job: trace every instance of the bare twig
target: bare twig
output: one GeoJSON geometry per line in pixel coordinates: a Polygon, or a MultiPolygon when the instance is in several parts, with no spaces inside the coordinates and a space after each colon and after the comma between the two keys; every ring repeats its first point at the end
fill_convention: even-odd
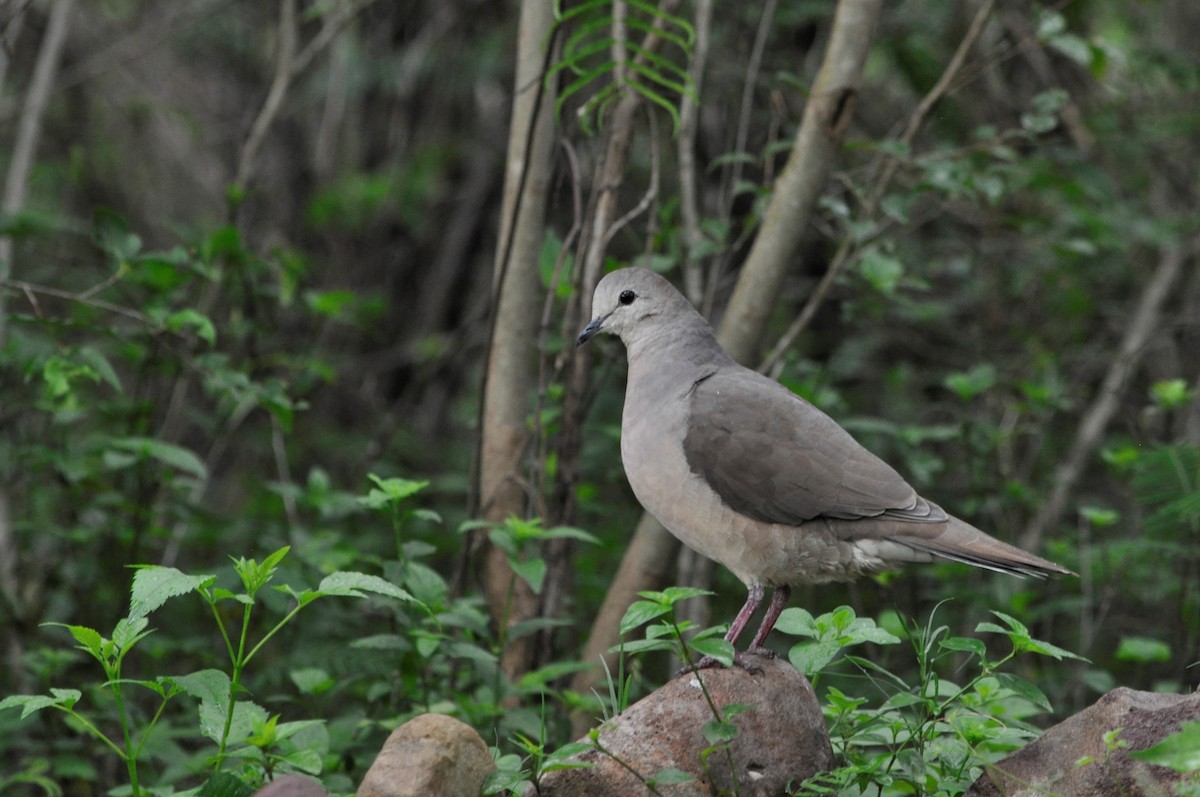
{"type": "MultiPolygon", "coordinates": [[[[703,241],[700,225],[700,203],[696,175],[695,150],[698,127],[698,104],[692,95],[686,93],[681,97],[679,110],[680,118],[677,145],[684,251],[682,268],[686,295],[693,304],[699,306],[703,299],[704,292],[701,267],[695,256],[703,241]]],[[[695,97],[700,97],[709,44],[713,0],[698,0],[695,5],[694,18],[695,37],[690,74],[695,97]]]]}
{"type": "Polygon", "coordinates": [[[622,229],[647,210],[658,197],[660,177],[660,161],[657,136],[655,133],[656,119],[651,110],[648,114],[651,133],[649,137],[651,162],[650,171],[650,184],[638,203],[619,218],[614,221],[605,232],[602,248],[606,248],[616,234],[622,229]]]}
{"type": "Polygon", "coordinates": [[[293,62],[296,56],[297,37],[295,0],[280,0],[278,31],[278,49],[274,78],[266,99],[250,130],[239,155],[235,179],[235,184],[242,189],[246,188],[256,163],[257,155],[269,130],[280,110],[284,98],[294,75],[293,62]]]}
{"type": "MultiPolygon", "coordinates": [[[[738,121],[732,151],[740,156],[747,146],[751,115],[754,103],[754,94],[758,79],[766,44],[777,6],[777,0],[766,0],[763,6],[751,53],[747,63],[740,101],[738,121]]],[[[738,157],[733,162],[728,172],[724,187],[726,219],[730,216],[743,169],[743,161],[738,157]]]]}
{"type": "Polygon", "coordinates": [[[92,289],[79,293],[21,281],[0,278],[0,297],[4,290],[17,291],[25,294],[40,314],[40,308],[31,297],[38,295],[47,296],[77,302],[128,318],[148,327],[159,328],[161,324],[136,310],[99,299],[94,298],[92,289]]]}
{"type": "Polygon", "coordinates": [[[1055,471],[1050,495],[1042,503],[1037,514],[1021,538],[1021,546],[1029,550],[1037,550],[1047,529],[1057,522],[1065,508],[1067,500],[1080,478],[1089,458],[1101,441],[1104,432],[1116,411],[1123,391],[1158,323],[1161,309],[1181,273],[1184,261],[1200,252],[1200,235],[1187,243],[1164,249],[1154,274],[1143,290],[1137,307],[1103,380],[1095,399],[1084,414],[1071,449],[1055,471]]]}

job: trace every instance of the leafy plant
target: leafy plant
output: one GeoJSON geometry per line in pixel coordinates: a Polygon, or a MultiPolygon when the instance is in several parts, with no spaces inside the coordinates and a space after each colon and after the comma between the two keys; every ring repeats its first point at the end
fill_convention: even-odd
{"type": "Polygon", "coordinates": [[[250,635],[255,609],[261,606],[260,592],[271,583],[290,548],[283,547],[260,562],[242,557],[233,561],[233,569],[241,583],[241,593],[217,586],[215,575],[189,575],[171,567],[140,566],[132,582],[129,614],[117,623],[109,639],[90,627],[53,623],[68,630],[80,648],[101,664],[106,679],[98,688],[108,692],[117,711],[121,737],[114,739],[100,727],[100,723],[75,708],[84,694],[78,689],[53,688],[44,695],[12,695],[0,702],[0,708],[20,708],[22,719],[48,707],[62,712],[117,755],[126,766],[132,795],[139,797],[147,791],[140,767],[143,751],[170,701],[182,693],[199,702],[199,732],[215,745],[208,782],[229,782],[223,770],[227,759],[233,757],[258,765],[253,783],[260,783],[275,772],[297,771],[318,774],[322,763],[310,748],[278,752],[284,741],[312,727],[314,722],[281,723],[255,702],[243,698],[246,668],[268,642],[302,610],[323,596],[363,597],[372,592],[415,606],[421,606],[407,591],[379,577],[357,572],[335,572],[324,578],[317,589],[296,590],[285,584],[273,587],[293,599],[292,608],[255,642],[250,635]],[[123,677],[123,664],[136,645],[150,635],[149,615],[173,597],[197,593],[209,607],[229,658],[229,671],[206,669],[187,674],[136,680],[123,677]],[[152,715],[135,727],[134,704],[124,689],[136,686],[154,693],[160,702],[152,715]],[[241,608],[241,619],[230,629],[222,613],[228,603],[241,608]]]}
{"type": "Polygon", "coordinates": [[[844,763],[837,770],[812,777],[797,794],[960,795],[981,774],[983,766],[1022,746],[1038,734],[1025,718],[1052,708],[1042,691],[1025,679],[1004,670],[1019,654],[1032,653],[1063,659],[1080,658],[1050,643],[1034,639],[1024,625],[1003,612],[992,612],[1001,623],[982,622],[975,632],[999,635],[1010,644],[1007,654],[993,658],[982,639],[951,635],[947,625],[934,626],[935,611],[923,627],[910,621],[900,628],[915,654],[917,674],[913,679],[887,669],[868,656],[847,651],[862,644],[897,645],[903,640],[845,606],[815,618],[800,608],[785,609],[776,626],[779,631],[808,638],[792,648],[788,657],[818,685],[825,683],[825,712],[835,750],[844,763]],[[961,684],[943,675],[948,669],[961,674],[970,665],[974,673],[961,684]]]}

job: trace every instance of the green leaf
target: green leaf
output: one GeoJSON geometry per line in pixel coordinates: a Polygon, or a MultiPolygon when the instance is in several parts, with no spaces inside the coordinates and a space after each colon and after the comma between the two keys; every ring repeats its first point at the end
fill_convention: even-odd
{"type": "Polygon", "coordinates": [[[636,602],[629,606],[622,618],[619,629],[620,634],[625,634],[639,627],[648,621],[667,614],[671,611],[671,606],[659,602],[642,600],[636,602]]]}
{"type": "Polygon", "coordinates": [[[353,571],[338,571],[325,577],[318,586],[318,592],[331,596],[366,597],[363,592],[369,592],[407,602],[418,603],[414,597],[405,590],[380,577],[353,571]]]}
{"type": "MultiPolygon", "coordinates": [[[[671,586],[662,591],[657,594],[664,603],[671,606],[686,599],[705,596],[710,596],[714,594],[712,591],[700,588],[692,587],[687,587],[671,586]]],[[[638,593],[644,597],[649,597],[651,593],[638,593]]]]}
{"type": "Polygon", "coordinates": [[[718,744],[731,742],[737,737],[739,730],[735,724],[729,722],[714,721],[706,722],[701,731],[710,744],[718,744]]]}
{"type": "Polygon", "coordinates": [[[150,565],[140,565],[134,575],[131,589],[129,618],[134,619],[144,617],[164,604],[168,599],[204,588],[215,582],[215,575],[188,575],[175,568],[150,565]]]}
{"type": "Polygon", "coordinates": [[[969,401],[992,388],[996,382],[996,368],[989,363],[981,363],[967,371],[947,375],[943,381],[943,385],[964,401],[969,401]]]}
{"type": "Polygon", "coordinates": [[[207,669],[169,679],[186,694],[200,701],[199,716],[201,733],[208,739],[219,742],[220,735],[223,730],[230,698],[231,682],[228,674],[214,669],[207,669]]]}
{"type": "Polygon", "coordinates": [[[288,673],[290,679],[302,694],[317,695],[324,693],[337,684],[326,670],[318,667],[306,667],[292,670],[288,673]]]}
{"type": "Polygon", "coordinates": [[[103,650],[104,639],[98,631],[88,627],[55,623],[47,623],[43,625],[65,628],[71,634],[78,644],[79,648],[87,652],[103,663],[107,659],[103,650]]]}
{"type": "Polygon", "coordinates": [[[711,638],[693,639],[688,641],[688,647],[703,656],[709,656],[728,668],[733,665],[735,650],[733,644],[722,638],[711,638]]]}
{"type": "Polygon", "coordinates": [[[858,271],[876,291],[886,296],[890,296],[894,294],[905,271],[902,261],[895,257],[885,253],[876,248],[869,248],[861,254],[858,265],[858,271]]]}
{"type": "Polygon", "coordinates": [[[211,346],[215,346],[216,330],[212,321],[206,316],[190,308],[177,311],[169,315],[164,321],[164,326],[170,331],[179,333],[188,328],[194,329],[195,334],[211,346]]]}
{"type": "Polygon", "coordinates": [[[959,637],[948,637],[940,642],[940,647],[944,650],[956,652],[968,652],[982,659],[986,653],[986,647],[982,640],[973,638],[959,637]]]}
{"type": "Polygon", "coordinates": [[[108,448],[130,453],[141,459],[152,459],[202,480],[207,480],[208,476],[204,463],[190,450],[180,446],[152,438],[133,436],[108,440],[108,448]]]}
{"type": "Polygon", "coordinates": [[[1080,506],[1079,511],[1081,516],[1095,527],[1102,528],[1113,526],[1120,520],[1120,513],[1115,510],[1106,507],[1086,506],[1080,506]]]}
{"type": "Polygon", "coordinates": [[[1132,758],[1170,768],[1182,773],[1193,773],[1200,770],[1200,721],[1190,721],[1182,724],[1179,731],[1166,737],[1154,745],[1146,749],[1128,753],[1132,758]]]}
{"type": "Polygon", "coordinates": [[[20,707],[22,720],[34,713],[45,708],[53,707],[70,708],[81,698],[81,691],[70,689],[51,688],[51,695],[12,695],[0,701],[0,710],[20,707]]]}
{"type": "Polygon", "coordinates": [[[96,375],[118,392],[123,392],[119,377],[106,357],[98,350],[90,346],[81,346],[77,352],[79,359],[88,365],[96,375]]]}
{"type": "Polygon", "coordinates": [[[558,526],[544,531],[544,538],[569,538],[596,545],[602,544],[599,538],[588,532],[577,528],[566,526],[558,526]]]}
{"type": "Polygon", "coordinates": [[[254,789],[233,773],[225,771],[219,771],[212,774],[200,789],[196,797],[252,797],[254,789]]]}
{"type": "Polygon", "coordinates": [[[145,630],[149,620],[144,616],[122,618],[117,623],[112,633],[112,640],[121,654],[125,653],[135,644],[151,632],[145,630]]]}
{"type": "Polygon", "coordinates": [[[1013,674],[1000,672],[995,675],[996,680],[1004,687],[1027,700],[1044,711],[1049,712],[1053,710],[1051,703],[1044,693],[1036,686],[1030,682],[1013,674]]]}
{"type": "Polygon", "coordinates": [[[792,647],[789,653],[789,661],[801,672],[810,677],[816,674],[830,663],[836,657],[843,647],[841,643],[835,640],[801,643],[792,647]]]}
{"type": "Polygon", "coordinates": [[[377,509],[387,505],[396,504],[430,485],[428,481],[416,481],[395,477],[386,479],[371,473],[367,477],[377,486],[369,491],[367,495],[359,498],[359,502],[368,508],[377,509]]]}
{"type": "Polygon", "coordinates": [[[1157,639],[1140,636],[1126,636],[1121,639],[1114,657],[1119,660],[1143,663],[1170,661],[1171,657],[1171,649],[1168,644],[1157,639]]]}
{"type": "Polygon", "coordinates": [[[540,557],[534,556],[524,560],[520,560],[509,556],[509,564],[515,574],[527,583],[535,594],[540,595],[547,569],[546,561],[540,557]]]}
{"type": "Polygon", "coordinates": [[[1186,405],[1191,399],[1191,392],[1188,388],[1188,382],[1183,379],[1173,379],[1169,380],[1161,380],[1154,383],[1151,388],[1151,395],[1156,404],[1163,409],[1175,409],[1186,405]]]}
{"type": "Polygon", "coordinates": [[[796,607],[789,607],[780,614],[774,629],[792,635],[810,637],[817,637],[819,633],[813,616],[806,610],[796,607]]]}

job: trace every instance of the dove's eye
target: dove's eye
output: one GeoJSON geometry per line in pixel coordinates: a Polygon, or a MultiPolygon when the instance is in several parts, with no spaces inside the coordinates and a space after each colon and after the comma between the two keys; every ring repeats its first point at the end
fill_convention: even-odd
{"type": "Polygon", "coordinates": [[[636,293],[631,290],[624,290],[619,296],[619,302],[623,305],[629,305],[636,299],[636,293]]]}

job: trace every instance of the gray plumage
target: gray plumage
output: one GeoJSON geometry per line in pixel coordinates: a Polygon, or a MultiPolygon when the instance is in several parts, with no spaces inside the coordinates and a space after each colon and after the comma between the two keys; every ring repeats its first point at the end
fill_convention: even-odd
{"type": "Polygon", "coordinates": [[[622,459],[630,485],[641,504],[681,541],[729,569],[748,586],[749,598],[725,637],[734,642],[769,587],[775,589],[768,612],[750,647],[760,649],[794,585],[849,580],[904,564],[942,558],[1021,576],[1069,574],[1069,570],[993,538],[918,495],[894,469],[866,449],[826,414],[774,381],[738,364],[720,347],[709,324],[667,280],[647,270],[631,268],[610,273],[599,282],[593,297],[593,319],[579,335],[577,346],[601,331],[619,335],[627,348],[629,366],[621,436],[622,459]]]}

